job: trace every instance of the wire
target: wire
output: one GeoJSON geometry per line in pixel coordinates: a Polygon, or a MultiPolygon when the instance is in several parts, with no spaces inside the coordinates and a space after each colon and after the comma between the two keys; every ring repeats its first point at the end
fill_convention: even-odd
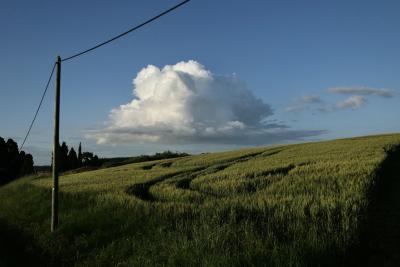
{"type": "Polygon", "coordinates": [[[43,93],[40,101],[34,116],[32,121],[27,132],[23,141],[20,147],[20,151],[21,151],[29,135],[35,121],[42,104],[43,101],[52,78],[56,64],[57,63],[54,63],[52,69],[50,76],[45,87],[45,89],[43,93]]]}
{"type": "Polygon", "coordinates": [[[65,58],[61,60],[63,61],[67,61],[96,49],[113,41],[122,37],[127,34],[140,28],[161,17],[174,10],[190,1],[191,0],[186,0],[174,6],[169,9],[150,19],[126,31],[108,40],[96,45],[93,47],[65,58]]]}
{"type": "MultiPolygon", "coordinates": [[[[124,36],[144,26],[174,10],[183,5],[189,2],[191,0],[186,0],[174,6],[154,17],[128,30],[108,40],[96,45],[93,47],[75,54],[71,56],[65,58],[61,60],[62,62],[67,61],[87,53],[107,44],[124,36]]],[[[54,63],[53,66],[51,73],[40,101],[32,121],[27,132],[23,141],[20,147],[21,151],[28,137],[33,126],[37,116],[40,109],[45,96],[52,77],[55,69],[56,63],[54,63]]]]}

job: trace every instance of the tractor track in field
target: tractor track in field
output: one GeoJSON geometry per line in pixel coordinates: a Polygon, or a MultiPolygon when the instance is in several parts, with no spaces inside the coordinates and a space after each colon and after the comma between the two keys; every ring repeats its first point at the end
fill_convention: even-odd
{"type": "Polygon", "coordinates": [[[143,183],[138,183],[134,184],[126,189],[125,192],[130,195],[132,195],[140,199],[148,201],[154,201],[155,199],[151,193],[149,191],[151,186],[153,186],[161,182],[171,178],[187,174],[205,169],[206,167],[196,167],[198,168],[188,169],[190,170],[179,171],[159,176],[148,181],[143,183]]]}
{"type": "MultiPolygon", "coordinates": [[[[169,174],[162,175],[143,183],[137,183],[130,186],[125,190],[125,193],[136,197],[142,200],[149,201],[153,202],[159,200],[151,194],[150,189],[151,187],[156,185],[169,179],[180,179],[175,183],[175,187],[182,190],[190,190],[197,191],[190,187],[191,181],[203,174],[210,174],[218,172],[223,170],[234,164],[247,161],[253,159],[258,156],[271,156],[281,152],[282,150],[273,151],[269,153],[264,152],[260,152],[254,153],[229,160],[225,161],[225,162],[198,167],[187,170],[174,172],[169,174]]],[[[151,169],[158,164],[150,164],[145,166],[144,165],[144,169],[151,169]]],[[[218,195],[205,192],[198,192],[203,193],[209,195],[218,195]]],[[[167,167],[171,166],[169,164],[167,167]]]]}

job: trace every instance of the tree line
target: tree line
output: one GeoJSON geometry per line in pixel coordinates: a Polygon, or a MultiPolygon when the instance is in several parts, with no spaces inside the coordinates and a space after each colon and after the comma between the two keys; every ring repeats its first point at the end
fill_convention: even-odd
{"type": "Polygon", "coordinates": [[[17,143],[13,139],[9,138],[6,142],[1,136],[0,139],[0,185],[11,181],[19,177],[34,173],[34,163],[33,158],[31,154],[27,154],[23,151],[19,151],[17,143]]]}
{"type": "MultiPolygon", "coordinates": [[[[84,167],[107,167],[118,166],[126,164],[133,163],[171,158],[188,156],[188,154],[176,152],[166,151],[152,155],[142,155],[133,157],[115,158],[105,158],[99,159],[98,156],[91,152],[82,152],[82,146],[79,142],[78,152],[72,147],[69,149],[65,141],[59,147],[59,159],[58,163],[60,172],[63,172],[84,167]]],[[[35,172],[34,163],[32,155],[28,154],[23,151],[19,151],[17,143],[11,138],[6,141],[0,136],[0,185],[11,181],[19,177],[31,174],[35,172]]],[[[43,166],[47,169],[49,167],[43,166]]]]}
{"type": "Polygon", "coordinates": [[[59,172],[63,172],[83,167],[97,167],[101,164],[99,159],[97,155],[96,155],[91,152],[82,152],[82,148],[81,143],[79,143],[78,154],[73,147],[69,149],[65,141],[59,148],[59,172]]]}

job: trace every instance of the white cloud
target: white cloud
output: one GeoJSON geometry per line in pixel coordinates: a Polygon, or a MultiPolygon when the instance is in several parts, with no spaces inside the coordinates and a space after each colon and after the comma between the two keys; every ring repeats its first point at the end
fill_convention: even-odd
{"type": "Polygon", "coordinates": [[[361,106],[365,104],[365,100],[363,96],[357,95],[353,96],[352,96],[347,99],[346,100],[337,102],[337,107],[341,109],[351,108],[354,109],[360,108],[361,106]]]}
{"type": "Polygon", "coordinates": [[[324,101],[317,95],[304,95],[296,99],[296,100],[292,105],[285,108],[285,112],[298,112],[306,110],[310,110],[316,112],[323,112],[323,113],[335,111],[339,109],[345,109],[350,108],[354,110],[359,108],[367,102],[366,98],[374,95],[377,96],[388,98],[394,97],[395,94],[394,91],[385,89],[380,89],[369,87],[364,87],[361,86],[357,87],[336,87],[328,88],[327,91],[331,93],[338,94],[353,94],[353,95],[344,100],[336,102],[336,104],[331,104],[324,101]]]}
{"type": "Polygon", "coordinates": [[[393,97],[394,95],[392,91],[385,89],[380,89],[368,87],[333,87],[335,88],[330,88],[329,87],[328,92],[332,93],[341,94],[348,94],[369,95],[375,95],[383,97],[393,97]]]}
{"type": "Polygon", "coordinates": [[[271,107],[255,96],[236,75],[226,76],[214,75],[197,62],[192,61],[180,62],[174,65],[168,65],[161,69],[155,66],[150,65],[140,71],[133,81],[134,88],[133,93],[134,99],[130,102],[112,110],[105,128],[91,131],[86,135],[100,144],[110,143],[153,142],[174,144],[185,143],[267,143],[286,140],[299,139],[320,134],[324,131],[288,130],[286,125],[267,122],[267,118],[273,114],[271,107]]]}
{"type": "Polygon", "coordinates": [[[294,104],[291,106],[286,107],[285,110],[287,112],[297,112],[302,111],[309,108],[310,105],[315,104],[322,104],[323,101],[321,100],[319,96],[315,95],[303,95],[295,100],[294,104]]]}
{"type": "Polygon", "coordinates": [[[296,112],[304,110],[307,107],[303,105],[296,105],[294,106],[289,106],[285,108],[285,111],[288,112],[296,112]]]}

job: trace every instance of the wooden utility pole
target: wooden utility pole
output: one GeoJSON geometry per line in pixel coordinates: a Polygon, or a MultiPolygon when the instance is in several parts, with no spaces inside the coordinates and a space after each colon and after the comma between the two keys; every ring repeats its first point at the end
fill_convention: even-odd
{"type": "Polygon", "coordinates": [[[52,173],[53,177],[52,200],[52,206],[51,229],[52,233],[57,228],[58,224],[58,187],[59,181],[58,183],[59,174],[58,176],[59,160],[59,126],[60,104],[60,92],[61,70],[61,59],[58,55],[56,63],[56,84],[55,99],[54,122],[54,133],[53,150],[52,173]]]}

